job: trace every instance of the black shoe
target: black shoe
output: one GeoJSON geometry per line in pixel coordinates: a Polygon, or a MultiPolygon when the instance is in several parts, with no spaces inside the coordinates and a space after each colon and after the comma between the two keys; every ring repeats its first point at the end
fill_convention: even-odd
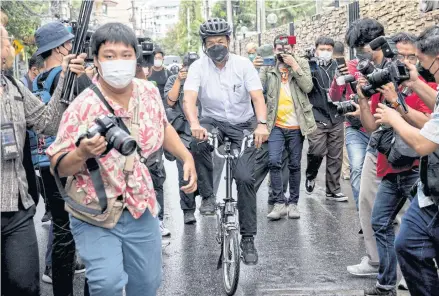
{"type": "Polygon", "coordinates": [[[365,290],[365,296],[377,296],[375,295],[384,296],[397,296],[397,293],[395,288],[390,290],[381,289],[381,288],[375,286],[375,287],[365,290]]]}
{"type": "Polygon", "coordinates": [[[45,270],[42,277],[42,281],[49,284],[52,284],[52,270],[50,266],[46,266],[45,269],[45,270]]]}
{"type": "Polygon", "coordinates": [[[360,236],[363,236],[363,231],[361,228],[358,233],[360,236]]]}
{"type": "Polygon", "coordinates": [[[241,255],[243,263],[247,265],[256,265],[258,261],[258,254],[254,244],[254,237],[252,236],[250,237],[242,237],[240,245],[241,251],[241,255]]]}
{"type": "Polygon", "coordinates": [[[307,193],[310,194],[312,193],[315,187],[315,180],[306,179],[305,188],[307,193]]]}
{"type": "Polygon", "coordinates": [[[196,219],[194,215],[194,211],[185,211],[184,214],[184,223],[187,224],[192,224],[196,223],[196,219]]]}
{"type": "Polygon", "coordinates": [[[199,209],[201,215],[211,215],[215,214],[215,208],[216,198],[215,196],[211,196],[211,197],[206,198],[201,201],[201,205],[199,209]]]}
{"type": "Polygon", "coordinates": [[[344,195],[344,194],[340,192],[341,193],[326,193],[326,199],[329,200],[340,202],[344,202],[348,201],[348,197],[344,195]]]}
{"type": "Polygon", "coordinates": [[[50,211],[46,211],[44,215],[41,220],[42,223],[45,223],[50,221],[51,219],[52,221],[52,216],[50,211]]]}

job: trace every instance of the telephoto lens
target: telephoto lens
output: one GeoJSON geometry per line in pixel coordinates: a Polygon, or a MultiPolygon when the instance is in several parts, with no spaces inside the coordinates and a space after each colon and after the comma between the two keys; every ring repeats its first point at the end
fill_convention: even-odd
{"type": "Polygon", "coordinates": [[[352,104],[352,101],[344,101],[346,102],[341,102],[338,104],[337,105],[337,112],[339,116],[344,115],[347,113],[354,112],[356,111],[356,107],[352,104]]]}

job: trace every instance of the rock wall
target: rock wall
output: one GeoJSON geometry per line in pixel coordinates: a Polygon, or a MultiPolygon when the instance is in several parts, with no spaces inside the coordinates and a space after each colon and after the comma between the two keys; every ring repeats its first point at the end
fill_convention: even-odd
{"type": "MultiPolygon", "coordinates": [[[[360,0],[360,18],[368,17],[376,19],[383,24],[387,35],[390,35],[397,32],[406,31],[417,34],[425,28],[439,23],[439,10],[435,10],[427,13],[421,13],[419,9],[419,1],[415,0],[360,0]]],[[[296,49],[300,52],[314,45],[315,40],[320,36],[331,36],[334,40],[343,41],[348,25],[348,6],[341,6],[343,7],[333,9],[322,14],[313,16],[305,19],[295,24],[295,34],[297,37],[297,42],[296,49]]],[[[272,43],[275,36],[279,34],[289,34],[289,25],[284,25],[268,30],[261,34],[261,44],[272,43]]],[[[251,42],[258,44],[258,34],[236,42],[236,53],[241,55],[246,56],[246,45],[251,42]]]]}

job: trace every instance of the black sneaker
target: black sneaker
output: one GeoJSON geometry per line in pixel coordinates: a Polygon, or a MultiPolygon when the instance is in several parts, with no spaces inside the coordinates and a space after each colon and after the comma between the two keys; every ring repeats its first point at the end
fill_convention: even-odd
{"type": "Polygon", "coordinates": [[[377,296],[375,295],[384,296],[397,296],[397,293],[395,288],[388,290],[382,289],[376,286],[372,288],[365,290],[365,296],[377,296]]]}
{"type": "Polygon", "coordinates": [[[340,202],[344,202],[348,201],[348,197],[344,195],[344,194],[340,192],[341,193],[326,193],[326,199],[329,200],[340,202]]]}
{"type": "Polygon", "coordinates": [[[82,263],[77,262],[75,268],[75,274],[77,274],[84,273],[86,270],[85,265],[82,263]]]}
{"type": "Polygon", "coordinates": [[[305,187],[306,191],[307,194],[311,194],[313,191],[315,187],[315,180],[306,179],[305,187]]]}
{"type": "Polygon", "coordinates": [[[48,221],[52,220],[52,216],[50,211],[47,211],[42,218],[41,221],[43,223],[50,222],[48,221]]]}
{"type": "Polygon", "coordinates": [[[211,215],[215,214],[215,206],[216,200],[215,196],[211,196],[211,197],[206,198],[201,201],[201,205],[199,209],[201,215],[211,215]]]}
{"type": "Polygon", "coordinates": [[[258,254],[254,244],[254,238],[253,236],[251,237],[242,237],[240,245],[241,251],[241,255],[243,263],[247,265],[256,265],[258,261],[258,254]]]}
{"type": "Polygon", "coordinates": [[[46,266],[45,269],[45,270],[42,277],[42,281],[49,284],[52,284],[52,268],[50,266],[46,266]]]}
{"type": "Polygon", "coordinates": [[[185,211],[184,214],[184,223],[187,224],[192,224],[196,223],[196,219],[194,215],[194,211],[185,211]]]}

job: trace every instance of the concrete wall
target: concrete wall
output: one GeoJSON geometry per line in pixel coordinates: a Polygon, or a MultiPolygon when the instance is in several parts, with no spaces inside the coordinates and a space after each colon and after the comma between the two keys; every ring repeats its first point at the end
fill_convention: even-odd
{"type": "MultiPolygon", "coordinates": [[[[439,10],[426,13],[421,13],[419,9],[419,1],[415,0],[360,0],[360,15],[362,18],[366,17],[375,18],[384,25],[387,35],[402,31],[408,31],[417,34],[425,28],[433,25],[439,23],[439,10]]],[[[310,17],[302,21],[295,24],[295,34],[297,37],[297,43],[296,48],[301,54],[307,48],[313,46],[316,39],[320,36],[328,36],[340,41],[344,41],[344,37],[348,26],[348,6],[344,6],[339,8],[335,8],[323,14],[310,17]]],[[[261,34],[261,44],[272,43],[275,36],[279,34],[289,34],[289,25],[284,25],[267,31],[261,34]]],[[[245,48],[246,44],[253,42],[258,44],[258,35],[237,41],[236,53],[242,55],[246,55],[245,48]]]]}

